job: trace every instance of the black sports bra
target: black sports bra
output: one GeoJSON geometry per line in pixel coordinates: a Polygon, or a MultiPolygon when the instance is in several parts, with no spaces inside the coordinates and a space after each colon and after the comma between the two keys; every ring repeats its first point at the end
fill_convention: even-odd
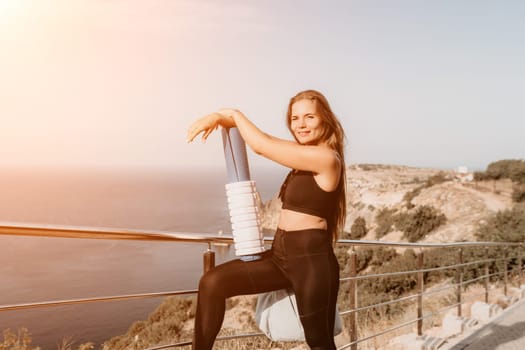
{"type": "Polygon", "coordinates": [[[283,203],[282,208],[300,212],[325,218],[329,224],[333,221],[335,206],[336,206],[340,187],[339,185],[334,191],[328,192],[319,187],[315,180],[312,172],[292,170],[288,175],[280,189],[279,197],[283,203]]]}

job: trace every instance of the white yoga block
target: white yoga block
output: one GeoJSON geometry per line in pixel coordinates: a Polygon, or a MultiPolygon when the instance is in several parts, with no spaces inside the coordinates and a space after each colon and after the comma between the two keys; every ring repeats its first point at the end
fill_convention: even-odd
{"type": "Polygon", "coordinates": [[[255,181],[248,181],[250,180],[231,183],[225,185],[232,229],[235,251],[236,256],[241,256],[261,253],[265,251],[264,244],[264,239],[260,225],[260,214],[258,208],[258,201],[255,181]]]}

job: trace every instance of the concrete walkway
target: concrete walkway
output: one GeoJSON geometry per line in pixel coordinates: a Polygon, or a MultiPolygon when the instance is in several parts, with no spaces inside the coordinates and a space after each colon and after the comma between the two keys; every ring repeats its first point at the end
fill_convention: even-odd
{"type": "Polygon", "coordinates": [[[508,308],[489,323],[474,331],[447,349],[452,350],[525,350],[525,300],[521,300],[508,308]]]}

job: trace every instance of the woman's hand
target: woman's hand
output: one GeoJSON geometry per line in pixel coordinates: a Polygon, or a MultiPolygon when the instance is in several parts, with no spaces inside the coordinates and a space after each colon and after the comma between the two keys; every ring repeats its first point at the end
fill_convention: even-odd
{"type": "Polygon", "coordinates": [[[202,140],[204,143],[211,132],[217,128],[219,124],[218,121],[221,116],[217,113],[212,113],[201,118],[197,120],[192,124],[188,130],[187,137],[187,141],[188,143],[192,142],[195,137],[203,131],[202,140]]]}
{"type": "Polygon", "coordinates": [[[233,114],[239,112],[232,109],[224,109],[205,116],[197,120],[192,124],[188,130],[187,137],[187,142],[189,143],[193,141],[196,136],[202,132],[202,141],[205,142],[207,138],[212,132],[218,128],[218,126],[222,126],[227,128],[231,127],[235,127],[235,123],[232,116],[233,114]]]}

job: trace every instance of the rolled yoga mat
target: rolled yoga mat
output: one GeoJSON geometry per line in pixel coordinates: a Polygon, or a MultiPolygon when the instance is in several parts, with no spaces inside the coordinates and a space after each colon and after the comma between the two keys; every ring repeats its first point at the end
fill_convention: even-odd
{"type": "Polygon", "coordinates": [[[228,176],[228,183],[233,183],[243,181],[250,181],[250,176],[248,160],[245,143],[237,128],[222,128],[222,136],[224,152],[228,176]]]}
{"type": "Polygon", "coordinates": [[[228,183],[225,185],[227,197],[235,249],[235,254],[245,261],[257,260],[261,257],[257,254],[264,252],[264,243],[262,231],[260,227],[260,215],[257,203],[258,201],[258,194],[256,189],[255,182],[250,180],[250,176],[246,146],[237,128],[231,128],[227,129],[223,128],[222,133],[223,145],[228,177],[228,183]]]}

